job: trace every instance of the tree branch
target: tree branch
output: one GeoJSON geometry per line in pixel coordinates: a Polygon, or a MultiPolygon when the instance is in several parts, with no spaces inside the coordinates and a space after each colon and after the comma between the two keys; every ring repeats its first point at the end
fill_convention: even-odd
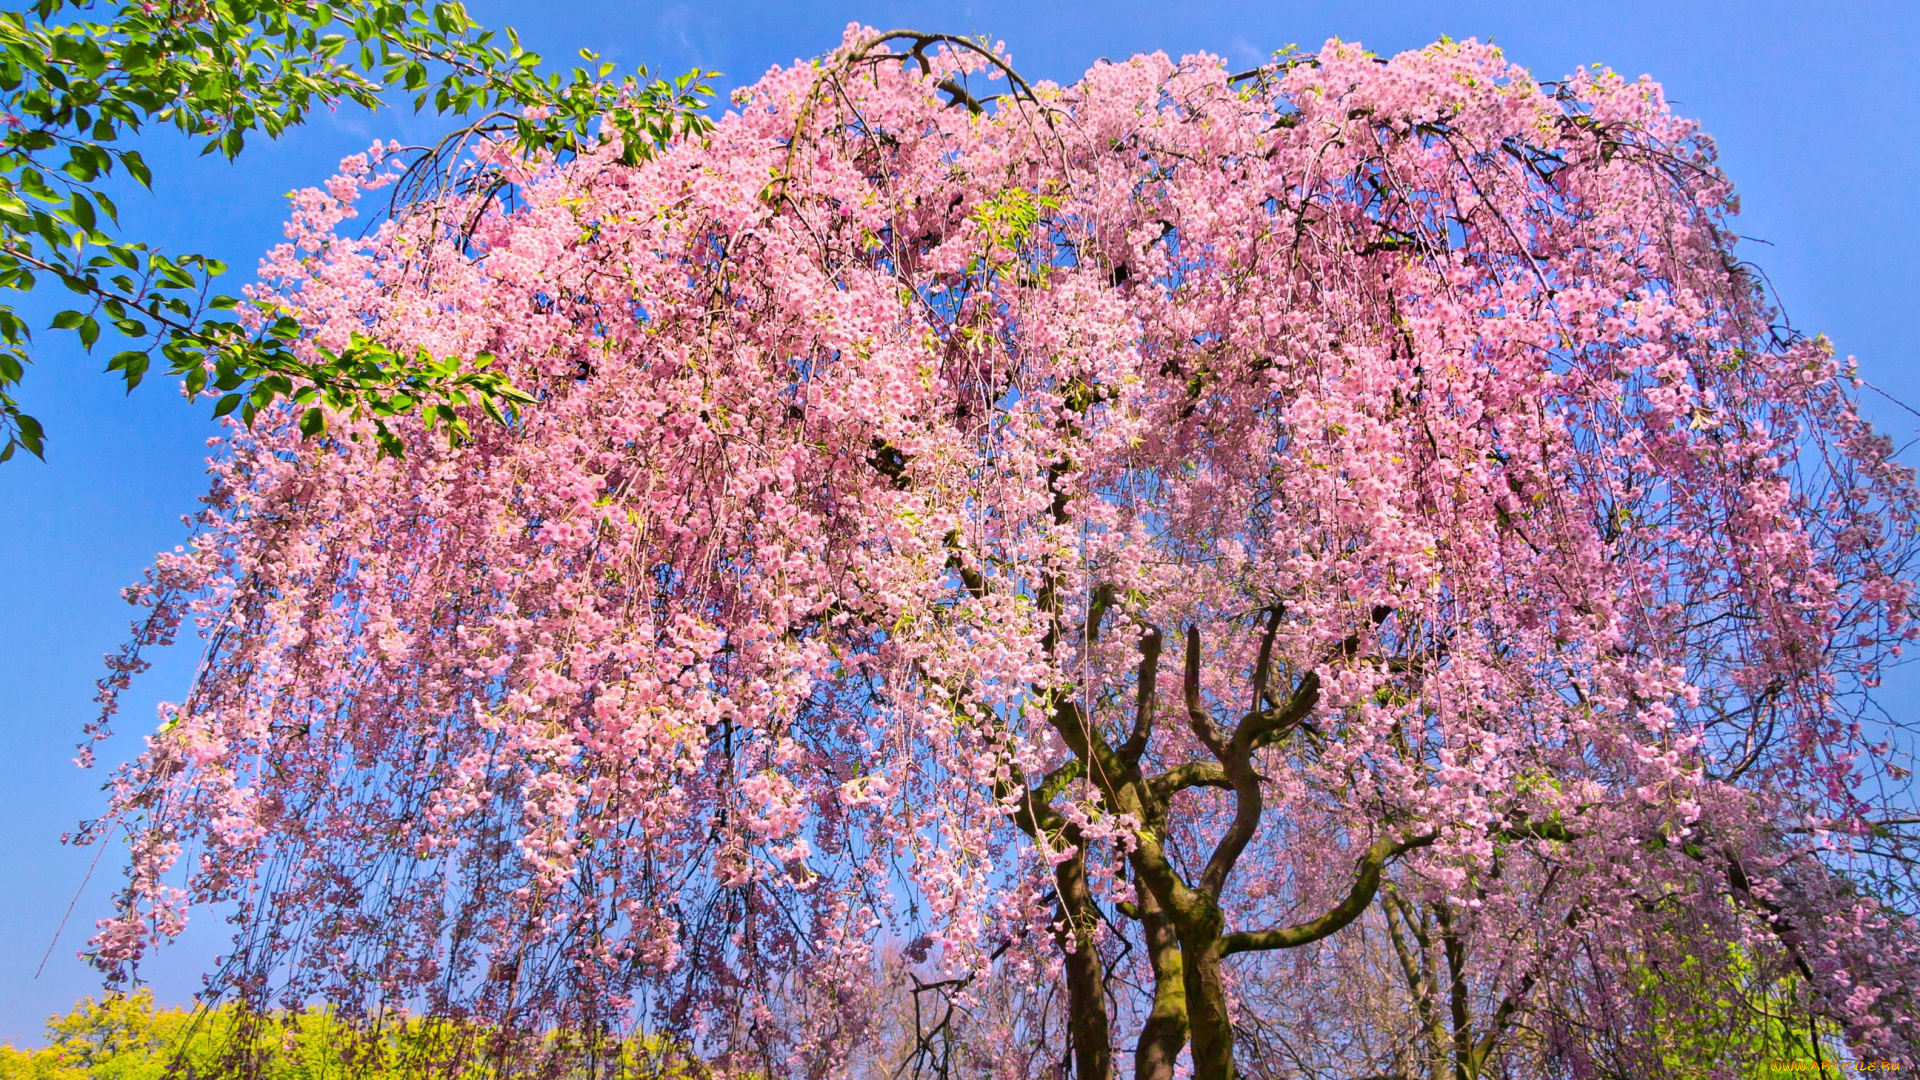
{"type": "Polygon", "coordinates": [[[1189,724],[1195,735],[1216,757],[1224,760],[1227,753],[1226,739],[1205,707],[1200,687],[1201,643],[1198,626],[1189,626],[1186,635],[1185,661],[1183,683],[1183,693],[1189,724]]]}
{"type": "Polygon", "coordinates": [[[1272,649],[1283,615],[1283,607],[1277,603],[1272,609],[1259,648],[1253,680],[1252,699],[1249,708],[1250,712],[1258,712],[1264,709],[1271,668],[1272,649]]]}
{"type": "Polygon", "coordinates": [[[1190,762],[1153,777],[1147,779],[1148,786],[1157,798],[1164,800],[1179,791],[1197,787],[1211,787],[1231,790],[1234,786],[1225,771],[1218,764],[1210,762],[1190,762]]]}
{"type": "Polygon", "coordinates": [[[1120,758],[1130,766],[1136,766],[1143,755],[1150,738],[1157,706],[1157,675],[1163,643],[1163,635],[1159,627],[1149,627],[1140,642],[1140,659],[1137,670],[1136,715],[1132,731],[1119,750],[1120,758]]]}
{"type": "Polygon", "coordinates": [[[1293,948],[1320,940],[1339,931],[1359,917],[1372,902],[1378,890],[1384,865],[1393,858],[1410,850],[1429,845],[1437,838],[1437,834],[1426,834],[1406,841],[1384,838],[1375,842],[1357,862],[1355,881],[1347,896],[1331,909],[1315,919],[1285,927],[1228,933],[1221,938],[1221,956],[1244,952],[1293,948]]]}
{"type": "Polygon", "coordinates": [[[1257,751],[1283,738],[1295,728],[1303,726],[1317,704],[1321,682],[1317,672],[1308,672],[1285,703],[1277,707],[1258,710],[1243,717],[1233,736],[1233,743],[1247,752],[1257,751]]]}

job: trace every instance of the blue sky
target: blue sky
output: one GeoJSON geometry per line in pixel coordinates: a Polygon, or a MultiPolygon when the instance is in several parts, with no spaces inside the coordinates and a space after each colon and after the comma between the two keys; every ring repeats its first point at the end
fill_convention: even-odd
{"type": "MultiPolygon", "coordinates": [[[[1920,53],[1920,5],[1907,0],[1839,4],[1673,0],[1662,2],[1177,2],[777,3],[712,0],[696,5],[602,0],[540,5],[472,0],[470,10],[486,26],[515,25],[530,45],[558,63],[586,45],[614,61],[676,71],[696,66],[723,71],[722,89],[752,81],[772,65],[830,50],[848,22],[985,34],[1005,42],[1022,73],[1067,82],[1098,59],[1143,51],[1214,52],[1244,66],[1291,42],[1311,49],[1334,35],[1387,53],[1422,46],[1440,36],[1489,38],[1543,79],[1595,62],[1662,80],[1680,110],[1705,122],[1743,196],[1743,254],[1768,272],[1795,326],[1828,334],[1873,383],[1910,402],[1920,402],[1913,324],[1920,311],[1920,53]]],[[[105,654],[124,638],[130,613],[117,591],[137,579],[153,553],[185,540],[181,517],[196,506],[212,422],[161,379],[126,397],[95,359],[57,342],[42,353],[20,396],[51,432],[48,463],[19,459],[0,467],[0,753],[7,766],[0,788],[0,1040],[37,1041],[43,1020],[99,986],[75,954],[105,908],[119,852],[108,850],[39,978],[34,974],[95,853],[62,848],[60,834],[100,809],[102,772],[82,773],[69,762],[105,654]]],[[[162,137],[147,147],[158,195],[120,201],[133,235],[226,259],[236,287],[279,235],[287,191],[323,181],[337,160],[380,136],[418,144],[448,126],[438,119],[339,112],[279,143],[251,146],[236,165],[194,158],[190,149],[162,137]]],[[[184,1002],[224,937],[204,912],[182,943],[162,953],[148,974],[162,1000],[184,1002]]],[[[168,653],[126,699],[122,731],[149,730],[155,701],[179,695],[196,659],[190,647],[168,653]]],[[[1880,400],[1868,407],[1900,443],[1914,437],[1919,420],[1880,400]]]]}

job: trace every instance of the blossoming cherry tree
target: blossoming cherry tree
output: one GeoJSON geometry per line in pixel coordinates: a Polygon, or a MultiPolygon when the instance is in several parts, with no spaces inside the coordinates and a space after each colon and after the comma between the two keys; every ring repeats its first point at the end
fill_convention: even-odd
{"type": "MultiPolygon", "coordinates": [[[[1867,692],[1913,632],[1914,484],[1863,420],[1827,343],[1781,334],[1726,225],[1733,198],[1705,139],[1649,83],[1595,70],[1543,85],[1484,45],[1445,43],[1385,60],[1343,43],[1235,77],[1213,56],[1100,63],[1072,86],[1024,82],[998,54],[953,38],[856,30],[823,62],[769,72],[709,134],[632,165],[615,144],[561,164],[488,148],[514,199],[448,194],[353,238],[335,230],[396,169],[377,152],[303,196],[257,291],[299,320],[311,350],[370,342],[494,362],[540,398],[515,421],[383,456],[350,415],[304,436],[295,413],[268,412],[224,442],[193,546],[164,557],[135,598],[152,606],[139,645],[193,620],[210,644],[194,689],[113,783],[112,821],[134,837],[127,889],[92,944],[100,964],[122,973],[200,903],[229,903],[240,927],[223,986],[252,999],[410,1009],[532,1032],[662,1025],[718,1069],[820,1075],[851,1067],[885,1024],[885,954],[964,1008],[997,980],[1059,988],[994,1031],[1002,1049],[1036,1039],[1082,1078],[1232,1077],[1254,1042],[1234,1026],[1268,1007],[1237,988],[1370,926],[1391,930],[1432,1014],[1430,1067],[1475,1076],[1504,1054],[1549,1053],[1519,1021],[1638,962],[1601,946],[1658,939],[1758,979],[1791,979],[1860,1052],[1910,1062],[1920,958],[1911,915],[1870,888],[1896,746],[1872,721],[1867,692]]],[[[1293,992],[1334,992],[1363,973],[1308,964],[1293,992]]],[[[922,1029],[902,1061],[934,1053],[922,1029]]]]}

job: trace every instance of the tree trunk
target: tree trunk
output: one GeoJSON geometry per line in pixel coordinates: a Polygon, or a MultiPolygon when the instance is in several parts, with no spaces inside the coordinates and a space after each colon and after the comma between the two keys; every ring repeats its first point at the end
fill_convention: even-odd
{"type": "Polygon", "coordinates": [[[1443,902],[1434,906],[1442,934],[1443,948],[1449,976],[1449,1001],[1454,1048],[1454,1071],[1456,1080],[1474,1080],[1478,1072],[1474,1058],[1470,1007],[1465,973],[1466,957],[1464,944],[1454,930],[1448,906],[1443,902]]]}
{"type": "Polygon", "coordinates": [[[1155,981],[1153,1007],[1139,1034],[1135,1056],[1135,1080],[1172,1080],[1177,1059],[1187,1040],[1186,994],[1180,947],[1172,925],[1152,892],[1143,885],[1137,888],[1140,917],[1155,981]]]}
{"type": "Polygon", "coordinates": [[[1227,1003],[1220,950],[1220,912],[1209,900],[1207,910],[1194,920],[1181,920],[1180,935],[1183,975],[1195,1080],[1235,1080],[1237,1074],[1234,1060],[1232,1023],[1227,1003]]]}
{"type": "Polygon", "coordinates": [[[1068,992],[1069,1030],[1072,1046],[1076,1080],[1112,1080],[1112,1047],[1105,999],[1103,966],[1093,939],[1093,927],[1098,917],[1086,878],[1084,856],[1078,853],[1055,868],[1056,887],[1063,924],[1056,936],[1063,953],[1068,992]]]}

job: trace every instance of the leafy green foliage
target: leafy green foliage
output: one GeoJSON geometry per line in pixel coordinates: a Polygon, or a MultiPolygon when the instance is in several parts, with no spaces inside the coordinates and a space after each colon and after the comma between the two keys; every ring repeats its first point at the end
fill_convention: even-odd
{"type": "Polygon", "coordinates": [[[84,1000],[69,1013],[49,1020],[46,1047],[25,1051],[0,1043],[0,1080],[160,1080],[164,1077],[247,1078],[251,1080],[317,1080],[346,1077],[374,1080],[472,1080],[509,1074],[536,1062],[555,1078],[592,1075],[610,1080],[685,1080],[703,1073],[682,1043],[656,1035],[637,1035],[611,1041],[593,1052],[552,1039],[502,1040],[471,1024],[400,1017],[375,1025],[352,1023],[329,1011],[259,1014],[230,1005],[209,1009],[156,1009],[150,990],[128,995],[84,1000]]]}
{"type": "Polygon", "coordinates": [[[1588,1049],[1598,1077],[1656,1075],[1686,1080],[1714,1080],[1726,1076],[1799,1076],[1814,1080],[1840,1077],[1849,1053],[1839,1026],[1821,1016],[1803,978],[1794,972],[1765,969],[1742,945],[1730,944],[1709,954],[1652,948],[1627,964],[1628,992],[1623,998],[1604,997],[1600,1013],[1617,1010],[1610,1024],[1589,1024],[1597,1010],[1588,1008],[1561,1021],[1593,1036],[1588,1049]]]}
{"type": "Polygon", "coordinates": [[[268,355],[273,362],[266,374],[253,374],[234,350],[217,357],[211,369],[196,366],[184,374],[189,393],[222,392],[213,410],[216,417],[237,413],[249,426],[260,409],[283,396],[302,408],[298,426],[307,440],[327,433],[327,412],[373,418],[379,456],[404,456],[403,444],[385,421],[423,409],[428,429],[443,428],[449,438],[463,440],[471,436],[469,424],[457,406],[475,406],[497,422],[505,423],[511,410],[536,399],[490,367],[494,358],[483,352],[467,364],[456,358],[433,358],[424,348],[404,357],[385,345],[356,334],[347,348],[337,353],[318,346],[319,363],[304,362],[285,347],[302,334],[298,321],[284,316],[250,343],[257,355],[268,355]]]}
{"type": "MultiPolygon", "coordinates": [[[[568,155],[601,137],[619,138],[627,161],[642,160],[669,137],[705,129],[706,73],[695,70],[672,80],[650,79],[646,70],[620,80],[589,51],[569,76],[545,72],[509,29],[503,38],[476,25],[460,4],[414,0],[165,0],[117,4],[106,22],[88,21],[94,0],[37,0],[28,10],[0,14],[0,288],[23,293],[56,281],[80,299],[50,321],[91,351],[109,327],[134,343],[107,363],[133,389],[156,364],[187,379],[189,393],[221,392],[221,408],[248,416],[275,399],[312,390],[311,400],[346,402],[382,417],[425,408],[458,431],[454,407],[482,400],[497,414],[523,400],[504,379],[450,364],[400,359],[366,345],[318,366],[302,363],[288,347],[295,332],[282,322],[253,334],[232,314],[240,302],[211,288],[223,265],[202,255],[171,256],[120,233],[118,209],[103,185],[117,174],[151,188],[152,172],[128,139],[151,127],[169,126],[231,160],[254,134],[274,138],[305,121],[314,108],[353,104],[372,109],[399,102],[444,114],[479,117],[468,130],[510,131],[526,153],[568,155]]],[[[0,305],[0,462],[22,449],[44,457],[45,431],[11,396],[31,361],[32,329],[13,305],[0,305]]]]}

